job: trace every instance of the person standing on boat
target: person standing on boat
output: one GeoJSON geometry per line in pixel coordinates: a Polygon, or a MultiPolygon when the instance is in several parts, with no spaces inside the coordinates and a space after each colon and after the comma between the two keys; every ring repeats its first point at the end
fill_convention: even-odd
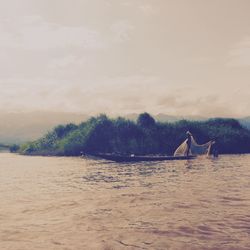
{"type": "Polygon", "coordinates": [[[186,156],[189,156],[191,152],[190,153],[191,149],[192,137],[192,135],[188,130],[186,133],[187,137],[186,142],[187,145],[186,156]]]}

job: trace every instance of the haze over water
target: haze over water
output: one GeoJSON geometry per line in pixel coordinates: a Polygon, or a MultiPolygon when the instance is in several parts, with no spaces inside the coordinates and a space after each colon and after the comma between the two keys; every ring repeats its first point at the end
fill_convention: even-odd
{"type": "Polygon", "coordinates": [[[215,160],[209,159],[186,161],[174,161],[158,163],[120,164],[91,159],[71,158],[30,157],[0,153],[0,188],[1,192],[0,207],[0,249],[18,250],[35,249],[165,249],[250,249],[250,155],[242,155],[222,156],[215,160]]]}

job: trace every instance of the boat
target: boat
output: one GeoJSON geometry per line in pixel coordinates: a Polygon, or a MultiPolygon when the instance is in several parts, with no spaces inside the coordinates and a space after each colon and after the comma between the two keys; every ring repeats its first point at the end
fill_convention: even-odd
{"type": "Polygon", "coordinates": [[[161,161],[182,160],[190,160],[196,158],[196,156],[201,155],[209,155],[211,152],[211,148],[215,141],[210,141],[204,144],[198,144],[195,140],[192,134],[188,131],[186,133],[188,137],[185,141],[183,141],[175,151],[173,156],[165,155],[138,155],[130,154],[132,155],[127,155],[116,153],[100,153],[92,154],[92,156],[112,161],[119,162],[130,162],[151,161],[161,161]]]}
{"type": "Polygon", "coordinates": [[[131,162],[150,161],[160,161],[179,160],[187,160],[194,159],[195,157],[194,155],[186,156],[161,156],[155,155],[156,156],[147,155],[149,156],[130,155],[111,154],[100,154],[102,153],[93,155],[95,157],[104,159],[117,162],[131,162]]]}

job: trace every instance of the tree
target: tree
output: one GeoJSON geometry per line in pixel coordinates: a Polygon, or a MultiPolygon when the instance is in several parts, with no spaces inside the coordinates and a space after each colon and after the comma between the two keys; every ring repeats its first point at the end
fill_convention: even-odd
{"type": "Polygon", "coordinates": [[[153,127],[155,125],[155,121],[154,118],[147,113],[146,112],[141,114],[140,114],[137,120],[137,124],[142,127],[147,128],[153,127]]]}

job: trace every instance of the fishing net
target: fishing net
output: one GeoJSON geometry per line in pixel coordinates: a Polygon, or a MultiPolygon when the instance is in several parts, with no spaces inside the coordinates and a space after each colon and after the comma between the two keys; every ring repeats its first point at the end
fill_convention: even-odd
{"type": "MultiPolygon", "coordinates": [[[[195,140],[191,134],[191,144],[190,146],[189,155],[209,155],[211,150],[211,147],[213,143],[213,141],[210,141],[204,144],[199,145],[195,140]]],[[[186,139],[176,150],[174,153],[174,156],[184,156],[188,155],[188,139],[186,139]]]]}

